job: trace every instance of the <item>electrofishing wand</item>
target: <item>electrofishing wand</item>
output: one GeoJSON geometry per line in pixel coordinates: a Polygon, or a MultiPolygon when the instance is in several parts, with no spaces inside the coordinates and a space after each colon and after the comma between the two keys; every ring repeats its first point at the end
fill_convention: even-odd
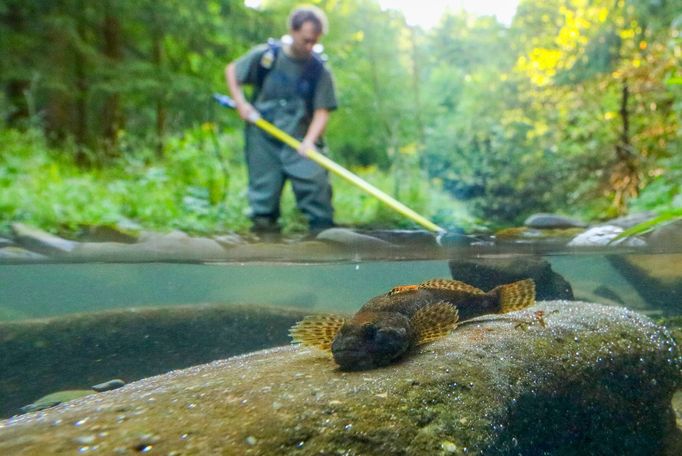
{"type": "MultiPolygon", "coordinates": [[[[442,234],[447,231],[440,227],[414,211],[408,207],[322,154],[312,148],[306,151],[306,156],[324,168],[363,190],[376,198],[399,213],[436,234],[442,234]]],[[[300,148],[301,142],[264,119],[257,113],[248,121],[295,150],[300,148]]],[[[214,93],[213,97],[221,106],[229,108],[236,109],[236,104],[233,99],[226,95],[214,93]]]]}

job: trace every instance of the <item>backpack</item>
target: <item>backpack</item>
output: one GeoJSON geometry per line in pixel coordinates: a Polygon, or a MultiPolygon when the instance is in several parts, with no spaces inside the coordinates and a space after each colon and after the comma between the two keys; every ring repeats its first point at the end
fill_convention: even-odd
{"type": "MultiPolygon", "coordinates": [[[[296,91],[305,101],[308,112],[312,113],[315,90],[324,68],[326,57],[315,52],[313,52],[310,59],[306,63],[299,79],[296,83],[296,91]]],[[[256,79],[254,86],[253,101],[257,98],[266,77],[274,66],[277,57],[282,48],[282,43],[271,38],[267,43],[267,47],[260,56],[256,74],[256,79]]]]}

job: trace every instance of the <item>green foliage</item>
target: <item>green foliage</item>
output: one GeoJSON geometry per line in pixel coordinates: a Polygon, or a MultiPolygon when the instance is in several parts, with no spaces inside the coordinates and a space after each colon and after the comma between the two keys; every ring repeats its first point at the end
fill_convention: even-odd
{"type": "Polygon", "coordinates": [[[651,182],[631,204],[631,210],[636,211],[650,210],[659,211],[664,211],[672,206],[675,207],[682,207],[682,163],[676,156],[660,161],[660,168],[653,171],[658,175],[651,182]]]}
{"type": "MultiPolygon", "coordinates": [[[[399,12],[382,10],[375,0],[314,0],[329,16],[330,32],[323,40],[335,78],[340,102],[326,133],[332,157],[441,225],[473,227],[481,219],[491,226],[517,224],[532,211],[559,211],[591,219],[609,218],[627,210],[661,210],[679,205],[682,176],[682,92],[680,68],[682,18],[674,1],[522,0],[511,27],[489,18],[476,18],[463,12],[446,14],[439,26],[427,31],[408,26],[399,12]]],[[[245,173],[241,152],[241,121],[209,100],[212,92],[225,90],[223,67],[253,45],[285,33],[286,18],[295,0],[266,0],[258,11],[233,0],[98,1],[72,0],[6,0],[0,3],[0,83],[3,87],[0,103],[2,151],[0,157],[0,223],[26,221],[55,230],[70,230],[82,223],[113,223],[130,218],[152,229],[177,228],[198,232],[246,229],[245,173]]],[[[340,223],[379,226],[407,226],[411,223],[344,182],[335,182],[335,203],[340,223]]],[[[289,232],[302,230],[305,225],[288,190],[283,202],[284,225],[289,232]]]]}
{"type": "Polygon", "coordinates": [[[675,208],[673,209],[668,209],[663,211],[658,215],[652,219],[641,223],[627,229],[612,239],[609,243],[614,243],[621,239],[628,237],[647,233],[655,228],[675,220],[682,219],[682,208],[675,208]]]}
{"type": "MultiPolygon", "coordinates": [[[[71,162],[64,160],[62,150],[48,148],[39,133],[22,134],[14,130],[2,130],[1,136],[7,152],[0,160],[0,210],[10,220],[27,222],[55,231],[75,231],[80,225],[113,224],[132,219],[148,229],[177,228],[192,232],[207,232],[245,229],[247,221],[243,215],[245,204],[242,194],[245,185],[244,178],[236,172],[226,177],[221,175],[217,159],[206,151],[206,144],[210,139],[204,132],[192,131],[169,142],[174,153],[167,153],[165,158],[150,165],[146,163],[153,152],[147,149],[128,155],[105,170],[95,169],[84,171],[71,162]],[[217,200],[214,195],[222,191],[226,196],[217,200]]],[[[234,135],[220,136],[221,147],[233,159],[239,152],[239,142],[234,135]]]]}
{"type": "MultiPolygon", "coordinates": [[[[233,133],[217,135],[220,150],[219,155],[213,154],[213,125],[207,124],[200,128],[189,130],[183,135],[168,140],[163,159],[151,161],[155,151],[143,148],[111,163],[107,169],[82,170],[74,162],[63,159],[65,151],[48,147],[40,131],[0,130],[0,141],[6,146],[0,160],[0,209],[4,222],[22,221],[56,232],[71,234],[84,225],[115,225],[132,220],[147,229],[163,230],[178,229],[193,233],[246,232],[250,224],[246,216],[246,173],[241,150],[241,135],[233,133]],[[223,174],[220,161],[225,164],[230,174],[223,174]]],[[[373,198],[340,179],[334,182],[335,192],[334,203],[340,223],[349,225],[394,226],[412,226],[382,206],[373,198]]],[[[451,212],[438,216],[439,221],[454,226],[471,227],[473,223],[459,204],[426,181],[402,174],[412,184],[399,193],[406,204],[428,215],[451,208],[451,212]]],[[[307,224],[296,209],[291,190],[286,186],[283,201],[283,224],[285,233],[304,232],[307,224]]],[[[358,171],[368,180],[389,192],[396,186],[395,178],[372,168],[358,171]]]]}

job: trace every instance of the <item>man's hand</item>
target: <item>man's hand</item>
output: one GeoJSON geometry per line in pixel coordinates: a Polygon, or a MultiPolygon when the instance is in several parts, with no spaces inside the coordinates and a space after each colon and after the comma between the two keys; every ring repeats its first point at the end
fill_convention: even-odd
{"type": "Polygon", "coordinates": [[[316,150],[315,143],[323,132],[327,123],[329,116],[329,110],[320,108],[314,111],[312,121],[300,146],[297,152],[303,156],[308,157],[308,150],[316,150]]]}
{"type": "Polygon", "coordinates": [[[236,103],[236,107],[240,117],[246,121],[252,121],[257,114],[256,109],[248,102],[245,101],[236,103]]]}
{"type": "Polygon", "coordinates": [[[245,98],[242,90],[236,76],[235,63],[233,62],[228,64],[225,70],[225,74],[227,85],[233,100],[234,100],[239,115],[244,121],[255,122],[260,116],[258,112],[245,98]]]}
{"type": "Polygon", "coordinates": [[[316,147],[315,146],[314,141],[313,141],[305,139],[301,142],[301,144],[297,151],[299,154],[305,157],[308,157],[308,151],[311,150],[317,151],[316,147]]]}

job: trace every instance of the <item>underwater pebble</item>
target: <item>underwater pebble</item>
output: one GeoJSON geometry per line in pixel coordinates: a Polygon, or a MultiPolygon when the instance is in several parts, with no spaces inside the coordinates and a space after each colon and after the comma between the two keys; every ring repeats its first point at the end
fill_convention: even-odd
{"type": "Polygon", "coordinates": [[[81,436],[77,437],[74,439],[75,443],[79,444],[80,445],[88,445],[94,443],[96,439],[96,435],[84,435],[86,436],[81,436]]]}
{"type": "Polygon", "coordinates": [[[446,441],[441,442],[441,448],[447,453],[455,453],[457,452],[457,448],[456,444],[450,441],[444,440],[446,441]]]}
{"type": "Polygon", "coordinates": [[[253,436],[249,436],[245,438],[245,443],[250,446],[252,446],[256,444],[257,443],[257,439],[253,436]]]}
{"type": "Polygon", "coordinates": [[[87,418],[84,418],[75,422],[74,425],[75,426],[79,427],[86,423],[89,419],[89,417],[85,417],[87,418]]]}
{"type": "Polygon", "coordinates": [[[147,452],[151,450],[154,444],[156,444],[160,441],[160,437],[156,435],[152,434],[141,434],[138,438],[138,443],[134,447],[137,451],[142,452],[147,452]]]}
{"type": "Polygon", "coordinates": [[[101,383],[91,386],[94,391],[101,392],[113,390],[121,387],[125,385],[124,381],[120,379],[113,379],[106,382],[101,383]]]}

